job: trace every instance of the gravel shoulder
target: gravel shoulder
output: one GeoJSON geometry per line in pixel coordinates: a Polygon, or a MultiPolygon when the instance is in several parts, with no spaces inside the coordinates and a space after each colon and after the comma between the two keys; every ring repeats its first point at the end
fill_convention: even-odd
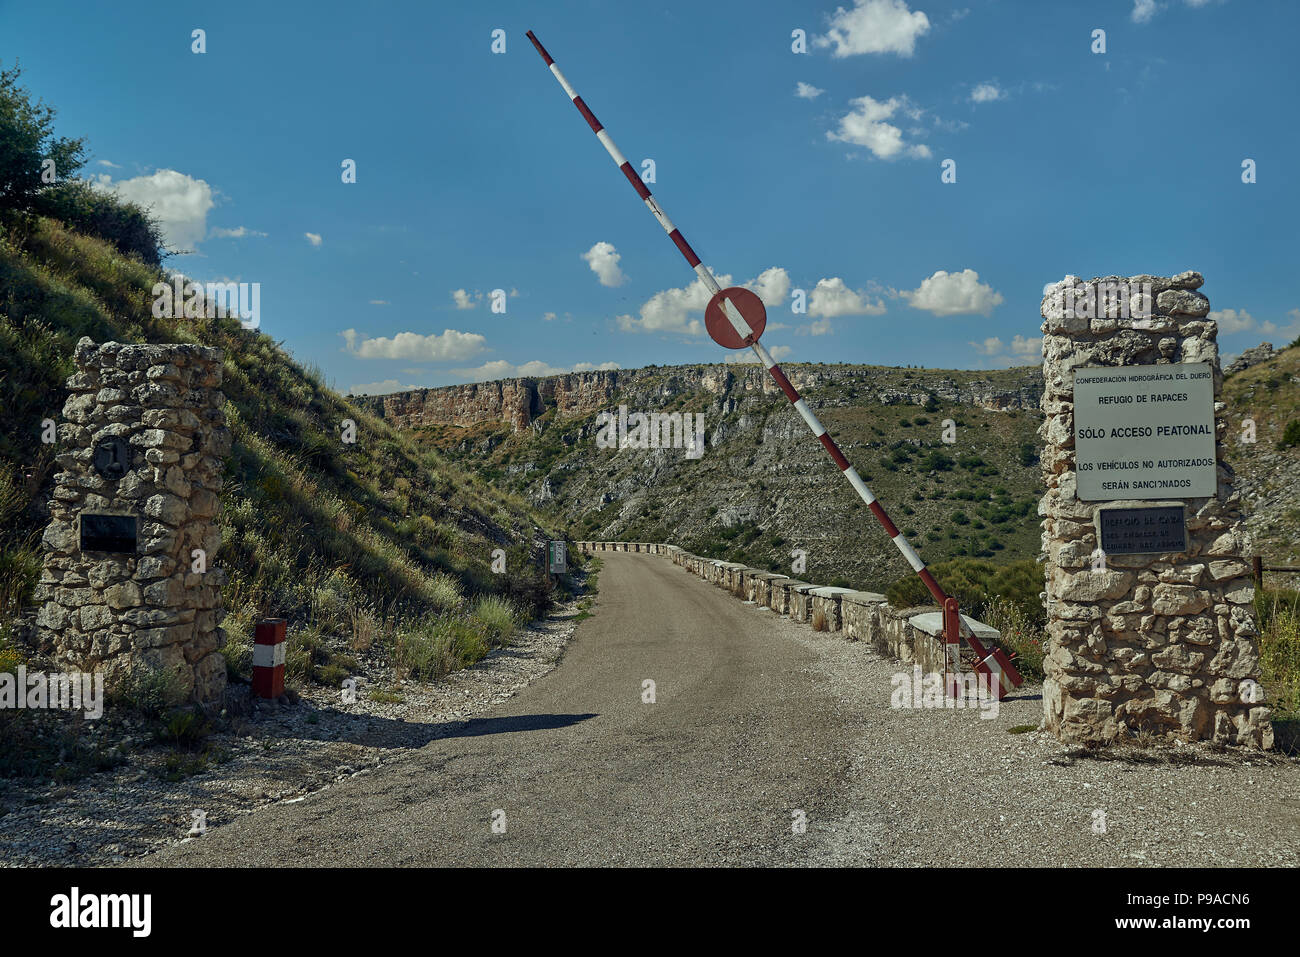
{"type": "Polygon", "coordinates": [[[552,614],[516,631],[509,647],[494,651],[472,667],[451,674],[436,683],[404,682],[398,691],[402,701],[374,700],[372,690],[393,687],[392,675],[360,676],[355,702],[344,703],[342,693],[311,685],[292,706],[270,701],[253,705],[245,685],[228,691],[226,728],[206,740],[212,752],[225,760],[207,762],[205,772],[173,782],[159,775],[160,754],[149,754],[146,737],[118,739],[114,744],[132,755],[123,766],[69,783],[0,780],[0,866],[89,866],[119,863],[194,839],[195,812],[202,812],[206,832],[279,803],[300,801],[312,794],[387,766],[508,699],[556,666],[575,627],[577,602],[558,605],[552,614]]]}

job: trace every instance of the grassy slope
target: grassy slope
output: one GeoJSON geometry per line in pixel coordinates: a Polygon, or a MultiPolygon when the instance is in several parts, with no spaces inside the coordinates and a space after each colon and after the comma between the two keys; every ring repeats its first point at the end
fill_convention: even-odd
{"type": "Polygon", "coordinates": [[[215,562],[231,574],[225,593],[229,656],[236,668],[247,667],[252,623],[271,614],[291,619],[290,668],[299,675],[337,683],[355,662],[329,651],[332,639],[393,641],[415,673],[442,670],[479,656],[500,630],[499,605],[478,600],[497,593],[511,599],[518,615],[534,612],[546,599],[546,579],[532,570],[537,521],[523,503],[417,445],[324,386],[317,374],[298,365],[265,333],[244,331],[235,320],[171,320],[152,317],[150,290],[161,274],[51,220],[42,220],[23,248],[0,238],[0,536],[0,630],[7,626],[39,570],[39,541],[54,468],[52,447],[39,442],[40,421],[60,417],[73,346],[83,334],[100,341],[193,341],[224,348],[227,411],[234,440],[222,497],[223,547],[215,562]],[[505,547],[510,575],[490,574],[490,551],[505,547]],[[357,423],[357,443],[342,444],[340,426],[348,417],[357,423]]]}

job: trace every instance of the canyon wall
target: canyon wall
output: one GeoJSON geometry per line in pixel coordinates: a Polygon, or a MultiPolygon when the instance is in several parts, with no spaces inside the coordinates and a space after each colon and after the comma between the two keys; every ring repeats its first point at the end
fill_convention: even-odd
{"type": "MultiPolygon", "coordinates": [[[[732,392],[738,400],[748,394],[777,397],[781,391],[765,370],[755,365],[724,365],[716,364],[582,372],[539,378],[519,378],[407,391],[380,396],[356,397],[357,402],[398,427],[508,425],[515,433],[528,428],[534,420],[552,408],[565,417],[588,415],[610,407],[617,396],[634,396],[639,407],[655,408],[685,392],[721,396],[732,392]]],[[[996,410],[1036,410],[1042,391],[1040,369],[1015,370],[1010,386],[977,377],[961,382],[943,373],[917,369],[914,380],[899,384],[897,369],[869,366],[792,364],[784,367],[792,383],[802,392],[833,384],[854,386],[878,403],[924,405],[930,397],[996,410]]]]}

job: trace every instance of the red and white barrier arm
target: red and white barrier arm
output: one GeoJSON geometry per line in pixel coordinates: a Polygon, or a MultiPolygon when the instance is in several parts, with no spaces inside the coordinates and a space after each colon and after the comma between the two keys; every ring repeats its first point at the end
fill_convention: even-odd
{"type": "MultiPolygon", "coordinates": [[[[856,470],[847,460],[819,420],[742,317],[741,312],[728,297],[722,303],[725,314],[738,335],[747,343],[872,513],[910,566],[920,577],[940,607],[944,608],[948,598],[922,560],[891,520],[856,470]]],[[[716,295],[723,291],[714,277],[653,197],[649,189],[604,128],[559,69],[554,60],[530,29],[526,34],[552,73],[618,167],[711,294],[716,295]]],[[[977,671],[993,673],[1003,694],[1020,684],[1023,680],[1003,651],[997,648],[989,652],[958,616],[963,637],[977,656],[977,671]]]]}

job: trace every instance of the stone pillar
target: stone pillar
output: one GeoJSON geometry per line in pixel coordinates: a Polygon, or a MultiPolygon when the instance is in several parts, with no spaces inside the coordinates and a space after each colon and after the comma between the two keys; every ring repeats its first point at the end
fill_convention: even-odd
{"type": "Polygon", "coordinates": [[[139,345],[110,342],[99,346],[83,337],[74,354],[78,371],[70,377],[59,435],[61,444],[49,525],[44,535],[45,562],[39,591],[38,640],[60,665],[84,671],[102,671],[110,678],[135,665],[172,672],[184,697],[200,702],[219,700],[226,683],[225,661],[217,650],[223,643],[221,593],[224,573],[212,566],[221,541],[217,521],[223,462],[232,444],[222,408],[222,351],[189,344],[139,345]]]}
{"type": "MultiPolygon", "coordinates": [[[[1071,275],[1046,290],[1041,313],[1044,319],[1043,472],[1047,491],[1040,504],[1045,569],[1048,647],[1043,695],[1046,727],[1068,742],[1111,743],[1142,731],[1166,740],[1208,740],[1271,748],[1270,710],[1260,702],[1258,646],[1247,538],[1232,473],[1223,456],[1226,421],[1216,337],[1200,273],[1186,272],[1174,277],[1109,277],[1084,283],[1071,275]],[[1144,488],[1142,493],[1089,492],[1090,500],[1081,500],[1075,443],[1098,440],[1098,429],[1083,435],[1075,423],[1075,377],[1079,367],[1129,367],[1123,376],[1146,376],[1134,366],[1168,370],[1202,362],[1212,371],[1214,461],[1204,459],[1199,476],[1206,493],[1196,498],[1163,493],[1155,503],[1152,489],[1168,486],[1174,460],[1125,465],[1099,464],[1107,476],[1133,475],[1131,483],[1101,486],[1093,466],[1086,477],[1092,488],[1144,488]],[[1134,551],[1185,542],[1184,551],[1108,554],[1099,549],[1103,509],[1129,507],[1132,525],[1155,520],[1151,506],[1160,506],[1175,538],[1152,543],[1134,537],[1125,544],[1134,551]]],[[[1127,409],[1089,405],[1089,416],[1150,416],[1178,406],[1179,395],[1150,394],[1127,409]]],[[[1207,387],[1204,409],[1198,412],[1188,403],[1186,418],[1210,417],[1207,387]]],[[[1097,391],[1090,403],[1118,401],[1097,391]]],[[[1210,436],[1202,432],[1202,448],[1209,448],[1210,436]]],[[[1161,387],[1174,393],[1185,386],[1161,387]]]]}

